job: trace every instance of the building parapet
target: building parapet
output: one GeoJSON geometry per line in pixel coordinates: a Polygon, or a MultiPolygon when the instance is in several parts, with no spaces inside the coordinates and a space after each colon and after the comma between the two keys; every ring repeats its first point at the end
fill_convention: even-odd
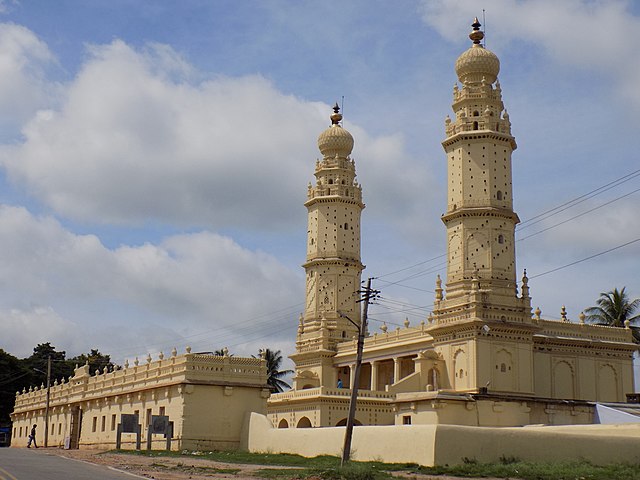
{"type": "MultiPolygon", "coordinates": [[[[60,383],[56,380],[50,388],[50,406],[57,406],[100,398],[129,394],[139,391],[184,383],[201,383],[212,384],[265,386],[266,370],[265,361],[262,359],[188,353],[181,355],[174,354],[168,358],[162,357],[155,361],[151,361],[151,356],[147,357],[147,363],[140,365],[136,359],[133,366],[127,365],[110,372],[98,370],[92,377],[89,373],[89,365],[76,368],[74,375],[67,380],[63,378],[60,383]]],[[[44,407],[46,403],[46,388],[42,386],[16,393],[14,413],[18,413],[44,407]]]]}
{"type": "Polygon", "coordinates": [[[632,330],[618,327],[597,325],[581,323],[579,324],[562,320],[549,320],[541,319],[536,322],[543,328],[537,335],[546,336],[554,336],[587,340],[632,343],[632,330]]]}
{"type": "MultiPolygon", "coordinates": [[[[409,342],[413,340],[430,340],[431,336],[428,331],[428,325],[423,322],[417,327],[406,326],[403,328],[399,327],[391,331],[383,331],[383,333],[375,333],[365,338],[365,342],[364,346],[365,350],[377,346],[400,342],[409,342]]],[[[338,355],[342,354],[351,353],[357,347],[357,338],[349,341],[345,341],[337,344],[336,349],[338,355]]]]}
{"type": "MultiPolygon", "coordinates": [[[[349,398],[351,395],[351,389],[345,388],[330,388],[323,386],[299,390],[291,390],[287,392],[272,394],[269,399],[270,404],[282,402],[288,402],[297,400],[323,396],[349,398]]],[[[390,400],[394,398],[394,394],[385,393],[385,392],[358,389],[358,399],[381,400],[390,400]]]]}

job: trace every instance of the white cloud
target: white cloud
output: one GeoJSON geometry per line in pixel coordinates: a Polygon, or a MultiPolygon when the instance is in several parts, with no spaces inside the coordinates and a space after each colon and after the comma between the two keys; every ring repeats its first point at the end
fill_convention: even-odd
{"type": "MultiPolygon", "coordinates": [[[[292,225],[313,172],[314,161],[319,155],[315,143],[318,134],[328,125],[329,107],[324,104],[305,101],[277,91],[271,83],[259,75],[236,78],[220,77],[194,82],[200,75],[169,46],[153,44],[139,52],[117,39],[109,45],[90,47],[91,56],[68,87],[60,110],[41,111],[24,128],[24,143],[2,149],[2,161],[11,178],[61,215],[90,222],[139,224],[151,221],[182,225],[204,225],[216,228],[246,227],[269,230],[292,225]]],[[[360,172],[365,171],[372,186],[384,184],[384,188],[366,188],[367,199],[379,204],[378,214],[395,219],[402,206],[415,204],[411,199],[427,181],[426,167],[411,173],[400,136],[370,138],[363,129],[353,126],[360,172]],[[390,172],[398,181],[388,182],[390,172]]]]}
{"type": "MultiPolygon", "coordinates": [[[[38,39],[36,35],[28,29],[19,25],[3,23],[0,27],[0,127],[3,137],[17,133],[22,124],[34,114],[36,110],[49,103],[51,93],[57,89],[56,84],[46,79],[46,69],[57,62],[45,43],[38,39]]],[[[0,4],[0,8],[4,8],[4,4],[0,4]]]]}
{"type": "Polygon", "coordinates": [[[635,44],[636,33],[640,27],[640,18],[631,13],[631,3],[626,0],[594,1],[590,0],[568,0],[561,2],[550,0],[489,0],[480,5],[472,0],[423,0],[422,5],[423,20],[443,36],[451,40],[462,41],[459,32],[470,29],[468,25],[473,16],[480,16],[483,8],[488,14],[488,39],[491,49],[499,52],[511,41],[526,41],[531,48],[540,47],[560,64],[568,68],[580,68],[588,75],[590,71],[602,74],[615,82],[616,90],[637,109],[640,109],[640,93],[635,82],[640,74],[640,56],[635,44]]]}
{"type": "Polygon", "coordinates": [[[302,283],[296,274],[265,253],[244,249],[228,238],[208,232],[172,236],[157,245],[147,244],[137,247],[125,246],[112,250],[103,246],[95,236],[72,234],[50,217],[35,217],[23,208],[1,206],[0,211],[0,284],[2,288],[0,295],[0,335],[4,348],[13,353],[29,351],[39,342],[50,341],[60,348],[76,354],[97,347],[117,358],[151,349],[168,350],[173,346],[182,347],[187,344],[210,349],[236,344],[255,344],[271,334],[280,339],[294,333],[299,307],[295,304],[302,301],[302,283]]]}
{"type": "Polygon", "coordinates": [[[3,348],[18,357],[26,357],[30,355],[37,344],[49,342],[55,346],[64,345],[68,348],[83,351],[85,346],[74,323],[62,317],[50,307],[39,307],[35,306],[27,309],[18,309],[0,310],[0,336],[3,340],[3,348]]]}

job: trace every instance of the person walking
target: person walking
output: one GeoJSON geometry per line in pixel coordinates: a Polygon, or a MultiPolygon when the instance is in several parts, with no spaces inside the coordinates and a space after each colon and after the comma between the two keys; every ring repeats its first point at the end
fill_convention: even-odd
{"type": "Polygon", "coordinates": [[[36,432],[37,424],[34,424],[29,435],[27,448],[31,448],[32,441],[36,449],[37,448],[38,448],[36,441],[36,432]]]}

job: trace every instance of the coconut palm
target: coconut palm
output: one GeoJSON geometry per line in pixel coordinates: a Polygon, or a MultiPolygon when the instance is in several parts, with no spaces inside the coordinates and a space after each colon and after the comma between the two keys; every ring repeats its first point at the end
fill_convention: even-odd
{"type": "Polygon", "coordinates": [[[291,388],[291,386],[285,381],[281,379],[286,376],[295,373],[291,370],[280,370],[283,358],[280,350],[274,351],[268,349],[260,350],[260,356],[264,357],[266,364],[268,377],[267,382],[273,393],[279,393],[291,388]]]}
{"type": "Polygon", "coordinates": [[[636,325],[640,320],[640,314],[633,315],[640,307],[640,299],[630,300],[625,290],[624,286],[620,291],[616,288],[612,291],[600,293],[600,297],[597,301],[597,306],[589,307],[585,311],[587,321],[598,325],[605,325],[617,327],[624,327],[627,320],[633,325],[632,329],[633,331],[634,341],[640,343],[640,330],[636,325]]]}

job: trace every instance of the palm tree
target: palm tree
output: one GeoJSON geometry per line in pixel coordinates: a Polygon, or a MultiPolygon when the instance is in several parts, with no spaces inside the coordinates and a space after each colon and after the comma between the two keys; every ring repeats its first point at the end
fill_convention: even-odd
{"type": "MultiPolygon", "coordinates": [[[[600,297],[597,301],[597,306],[590,307],[585,309],[586,319],[588,322],[599,325],[605,325],[617,327],[624,327],[627,320],[632,324],[638,323],[640,319],[640,314],[633,315],[640,307],[640,299],[630,300],[623,287],[620,291],[616,288],[612,291],[600,293],[600,297]]],[[[634,340],[640,344],[640,328],[633,326],[632,329],[634,340]]]]}
{"type": "Polygon", "coordinates": [[[280,370],[283,359],[280,350],[274,351],[267,349],[259,351],[260,356],[264,356],[266,363],[268,377],[267,382],[273,393],[279,393],[291,388],[291,386],[281,378],[294,373],[293,370],[280,370]]]}

